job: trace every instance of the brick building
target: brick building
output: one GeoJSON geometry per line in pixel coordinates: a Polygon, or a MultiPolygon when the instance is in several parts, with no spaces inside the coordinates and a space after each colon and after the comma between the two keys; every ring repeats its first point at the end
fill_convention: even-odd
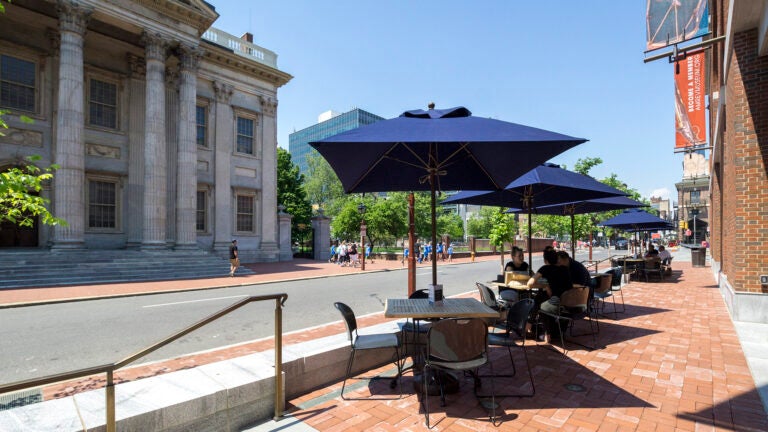
{"type": "Polygon", "coordinates": [[[710,233],[712,269],[734,319],[743,321],[768,322],[768,285],[761,284],[760,276],[768,274],[768,163],[768,0],[714,0],[710,3],[712,37],[726,36],[724,42],[715,43],[708,51],[709,83],[708,91],[710,103],[709,116],[710,138],[713,148],[710,163],[711,182],[710,233]]]}

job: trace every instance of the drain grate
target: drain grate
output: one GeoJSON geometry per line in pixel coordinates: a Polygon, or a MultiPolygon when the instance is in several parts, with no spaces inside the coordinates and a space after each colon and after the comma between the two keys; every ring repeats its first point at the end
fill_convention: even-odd
{"type": "Polygon", "coordinates": [[[0,395],[0,411],[8,410],[26,405],[42,402],[43,398],[41,389],[34,389],[30,390],[26,390],[18,392],[0,395]]]}
{"type": "Polygon", "coordinates": [[[569,391],[576,392],[583,392],[587,389],[585,387],[579,384],[568,383],[570,384],[564,384],[565,389],[569,391]]]}

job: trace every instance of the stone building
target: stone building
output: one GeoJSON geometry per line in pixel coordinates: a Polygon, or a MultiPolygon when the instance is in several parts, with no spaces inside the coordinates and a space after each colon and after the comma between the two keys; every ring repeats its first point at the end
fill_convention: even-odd
{"type": "Polygon", "coordinates": [[[276,120],[277,90],[293,77],[277,68],[276,54],[253,44],[250,34],[238,38],[211,27],[218,16],[213,6],[202,0],[149,1],[141,0],[14,0],[0,18],[0,108],[11,112],[4,117],[10,127],[0,139],[0,170],[20,164],[27,155],[42,155],[39,165],[58,164],[54,181],[40,193],[50,200],[54,214],[68,222],[68,226],[21,228],[6,224],[0,232],[0,246],[50,248],[54,250],[83,249],[201,249],[225,252],[232,238],[237,238],[243,261],[271,261],[279,258],[276,194],[276,120]],[[32,119],[32,123],[22,122],[21,114],[32,119]]]}
{"type": "Polygon", "coordinates": [[[709,135],[713,148],[710,160],[710,187],[709,220],[712,268],[722,293],[734,318],[743,321],[768,322],[768,280],[761,281],[761,275],[768,279],[768,258],[766,254],[768,239],[768,0],[713,0],[710,6],[713,37],[724,36],[724,40],[715,44],[708,52],[709,78],[709,135]]]}

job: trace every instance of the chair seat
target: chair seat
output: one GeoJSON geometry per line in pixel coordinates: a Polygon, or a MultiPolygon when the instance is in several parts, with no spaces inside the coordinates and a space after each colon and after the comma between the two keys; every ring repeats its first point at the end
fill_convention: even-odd
{"type": "Polygon", "coordinates": [[[419,322],[415,325],[411,320],[401,324],[401,330],[406,332],[427,333],[431,326],[431,322],[419,322]]]}
{"type": "Polygon", "coordinates": [[[507,346],[505,347],[519,346],[520,344],[513,337],[509,337],[505,334],[501,333],[489,333],[488,337],[488,341],[489,345],[498,346],[507,346]]]}
{"type": "Polygon", "coordinates": [[[455,361],[442,361],[435,359],[430,360],[429,365],[431,366],[435,366],[446,369],[450,369],[463,370],[477,368],[486,364],[487,362],[487,358],[484,354],[483,356],[471,360],[459,362],[455,361]]]}
{"type": "Polygon", "coordinates": [[[354,348],[357,349],[363,349],[386,348],[396,347],[399,345],[397,336],[394,334],[376,334],[374,335],[360,335],[355,339],[354,348]]]}
{"type": "Polygon", "coordinates": [[[593,295],[595,298],[604,299],[613,295],[611,291],[606,291],[608,292],[601,293],[595,292],[593,295]]]}

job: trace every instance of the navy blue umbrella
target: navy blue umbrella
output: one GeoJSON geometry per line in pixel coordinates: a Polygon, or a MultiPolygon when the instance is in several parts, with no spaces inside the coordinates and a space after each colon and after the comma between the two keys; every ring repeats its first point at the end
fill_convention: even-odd
{"type": "Polygon", "coordinates": [[[526,173],[509,184],[505,189],[498,191],[462,191],[444,201],[443,204],[457,203],[519,208],[528,213],[528,241],[529,263],[532,262],[531,226],[531,215],[534,209],[552,205],[615,196],[625,196],[626,193],[596,180],[591,177],[563,169],[554,164],[546,163],[526,173]]]}
{"type": "Polygon", "coordinates": [[[637,209],[629,209],[614,217],[600,223],[598,225],[606,226],[630,232],[636,232],[656,230],[668,230],[675,229],[674,225],[665,220],[658,217],[645,211],[637,209]]]}
{"type": "MultiPolygon", "coordinates": [[[[569,216],[571,217],[571,237],[574,238],[574,215],[579,214],[584,214],[631,208],[644,207],[646,204],[629,198],[625,196],[616,196],[612,197],[596,199],[537,207],[533,208],[534,213],[539,214],[569,216]]],[[[522,209],[512,208],[507,212],[516,213],[521,213],[526,211],[522,209]]],[[[573,240],[571,249],[573,257],[575,255],[575,246],[573,240]]]]}
{"type": "MultiPolygon", "coordinates": [[[[436,245],[435,191],[440,190],[477,189],[500,190],[514,179],[543,162],[587,140],[540,129],[493,119],[472,116],[470,111],[463,107],[438,110],[431,105],[428,111],[421,110],[407,111],[398,117],[358,128],[318,141],[308,143],[326,159],[339,178],[346,192],[414,191],[431,190],[432,224],[432,242],[436,245]]],[[[433,272],[432,283],[436,284],[436,261],[433,248],[433,272]]]]}

